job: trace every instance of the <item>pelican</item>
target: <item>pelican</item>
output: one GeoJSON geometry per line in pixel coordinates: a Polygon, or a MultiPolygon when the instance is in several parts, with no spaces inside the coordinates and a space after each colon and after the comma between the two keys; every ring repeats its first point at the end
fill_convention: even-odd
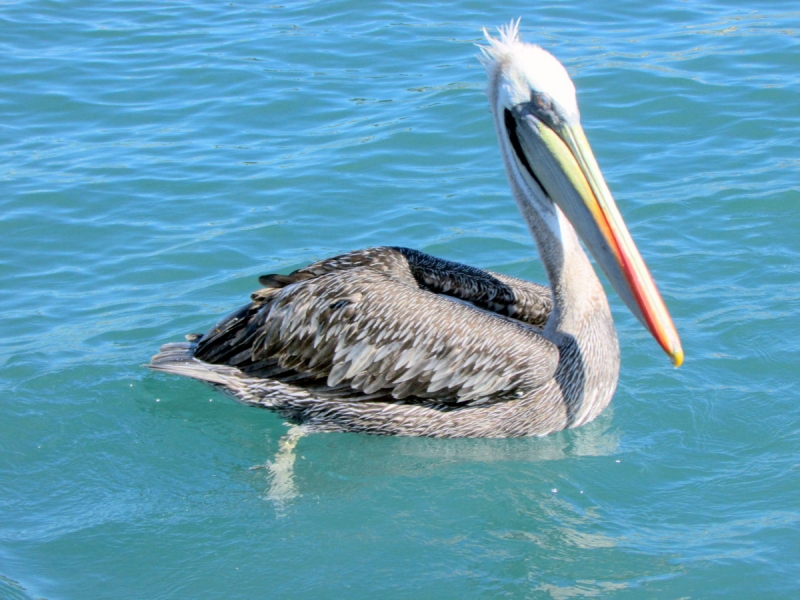
{"type": "Polygon", "coordinates": [[[623,301],[678,367],[684,358],[679,337],[659,292],[617,209],[581,126],[574,85],[561,63],[543,48],[520,41],[517,21],[503,28],[481,48],[488,77],[488,95],[503,161],[514,199],[536,243],[550,287],[444,260],[408,248],[384,247],[361,250],[323,260],[285,275],[263,275],[250,303],[220,321],[205,334],[187,336],[187,341],[164,345],[148,365],[154,370],[196,378],[223,390],[243,403],[271,409],[309,431],[365,432],[372,434],[444,437],[499,437],[538,436],[584,424],[596,418],[610,401],[617,385],[620,361],[618,342],[606,294],[579,240],[584,244],[623,301]]]}

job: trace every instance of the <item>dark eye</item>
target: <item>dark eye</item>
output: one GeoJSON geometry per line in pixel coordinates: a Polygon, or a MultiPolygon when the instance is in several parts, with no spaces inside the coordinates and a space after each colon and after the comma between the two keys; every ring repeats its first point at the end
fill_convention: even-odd
{"type": "Polygon", "coordinates": [[[563,119],[559,113],[556,105],[553,101],[550,95],[540,92],[532,91],[529,101],[524,104],[525,108],[535,117],[546,124],[550,127],[555,129],[563,123],[563,119]]]}
{"type": "Polygon", "coordinates": [[[540,110],[549,112],[553,110],[553,106],[552,99],[547,95],[540,92],[531,92],[531,102],[536,108],[540,110]]]}

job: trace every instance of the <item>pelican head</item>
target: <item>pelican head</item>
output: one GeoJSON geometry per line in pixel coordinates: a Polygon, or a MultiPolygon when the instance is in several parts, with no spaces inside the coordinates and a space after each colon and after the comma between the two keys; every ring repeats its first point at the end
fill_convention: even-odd
{"type": "Polygon", "coordinates": [[[529,212],[535,213],[537,226],[547,227],[554,240],[562,240],[563,215],[569,221],[616,291],[631,311],[651,333],[677,367],[683,362],[683,352],[676,329],[652,278],[627,229],[603,177],[581,126],[574,85],[563,65],[545,49],[519,41],[517,21],[500,30],[500,38],[487,37],[489,45],[482,48],[489,79],[488,94],[509,180],[517,202],[530,225],[529,212]]]}

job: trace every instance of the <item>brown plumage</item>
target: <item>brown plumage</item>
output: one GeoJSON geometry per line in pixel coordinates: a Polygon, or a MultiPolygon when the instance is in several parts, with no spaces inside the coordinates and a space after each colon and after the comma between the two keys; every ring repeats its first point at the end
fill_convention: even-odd
{"type": "Polygon", "coordinates": [[[669,317],[626,230],[614,219],[612,202],[587,146],[582,145],[573,88],[561,64],[540,48],[520,43],[514,24],[485,50],[490,82],[489,96],[512,192],[536,240],[552,288],[440,259],[407,248],[385,247],[362,250],[320,261],[288,275],[264,275],[249,304],[231,314],[203,335],[188,336],[188,342],[164,345],[148,366],[156,370],[192,377],[218,387],[245,403],[271,409],[313,431],[351,431],[397,435],[506,437],[544,434],[590,421],[601,412],[613,396],[619,369],[619,349],[607,299],[572,226],[571,220],[625,301],[679,364],[682,354],[669,317]],[[566,159],[562,145],[576,157],[566,159]]]}
{"type": "Polygon", "coordinates": [[[570,403],[544,401],[555,390],[560,348],[540,335],[551,309],[551,290],[537,284],[447,261],[411,249],[383,247],[358,251],[315,263],[286,276],[268,275],[259,279],[266,287],[254,292],[251,303],[232,313],[203,336],[194,336],[191,342],[165,345],[149,366],[153,369],[190,376],[214,384],[246,403],[269,408],[318,431],[357,431],[404,435],[504,437],[545,433],[571,425],[570,403]]]}

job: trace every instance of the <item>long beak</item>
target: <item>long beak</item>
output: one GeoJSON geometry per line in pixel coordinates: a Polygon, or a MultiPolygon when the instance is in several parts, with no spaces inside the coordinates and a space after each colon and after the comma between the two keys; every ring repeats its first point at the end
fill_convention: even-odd
{"type": "Polygon", "coordinates": [[[669,356],[676,367],[683,363],[683,352],[678,334],[654,281],[630,235],[602,175],[580,124],[561,121],[551,126],[529,113],[522,112],[515,115],[518,139],[535,177],[573,225],[581,238],[619,295],[631,311],[650,332],[669,356]]]}

